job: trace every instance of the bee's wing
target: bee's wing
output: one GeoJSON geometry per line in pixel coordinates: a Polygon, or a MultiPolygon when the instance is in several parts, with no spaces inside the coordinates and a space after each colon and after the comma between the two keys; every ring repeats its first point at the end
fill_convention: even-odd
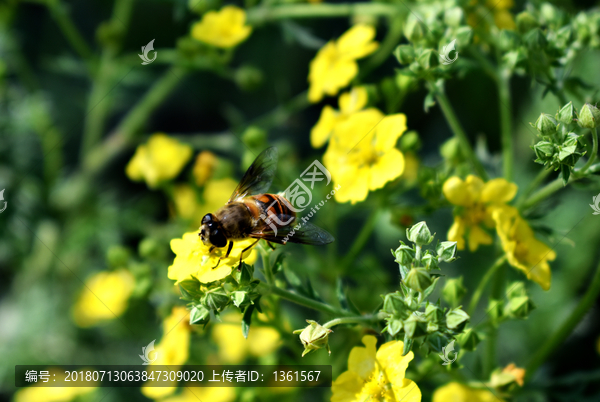
{"type": "Polygon", "coordinates": [[[241,200],[243,198],[252,195],[266,193],[272,182],[275,174],[278,158],[278,152],[276,147],[271,147],[266,149],[259,155],[248,169],[228,201],[228,203],[241,200]]]}
{"type": "MultiPolygon", "coordinates": [[[[331,234],[324,230],[308,222],[302,222],[301,219],[289,217],[293,219],[291,223],[285,226],[280,227],[273,222],[265,223],[257,228],[257,230],[250,234],[250,237],[262,239],[280,244],[285,244],[288,242],[312,245],[323,245],[331,243],[335,240],[331,234]]],[[[286,216],[279,216],[280,220],[287,222],[286,216]]]]}

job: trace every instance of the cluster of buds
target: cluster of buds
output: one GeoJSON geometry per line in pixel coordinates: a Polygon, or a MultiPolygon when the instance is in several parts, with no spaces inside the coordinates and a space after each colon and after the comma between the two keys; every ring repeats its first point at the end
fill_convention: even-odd
{"type": "Polygon", "coordinates": [[[456,305],[464,293],[463,280],[448,281],[444,293],[452,300],[453,308],[443,308],[439,303],[435,304],[429,303],[426,299],[434,290],[440,275],[438,271],[440,262],[453,262],[456,258],[456,242],[442,242],[436,245],[435,250],[424,250],[423,247],[432,243],[434,237],[429,230],[425,222],[420,222],[407,229],[407,239],[414,244],[410,246],[402,242],[398,248],[392,252],[396,259],[402,280],[399,291],[382,296],[383,300],[382,313],[386,314],[387,326],[382,330],[396,339],[402,339],[404,343],[404,354],[408,353],[416,341],[427,352],[433,351],[441,352],[441,348],[447,344],[455,337],[463,333],[470,318],[466,312],[456,305]]]}
{"type": "Polygon", "coordinates": [[[535,162],[542,164],[548,168],[561,171],[561,175],[565,184],[568,182],[572,170],[581,156],[585,154],[584,147],[579,140],[581,136],[572,131],[576,126],[575,121],[582,128],[596,128],[600,119],[600,111],[593,105],[585,104],[578,113],[575,107],[570,102],[559,110],[555,116],[542,113],[534,125],[542,140],[532,147],[537,157],[535,162]]]}
{"type": "Polygon", "coordinates": [[[191,310],[190,317],[190,324],[202,324],[206,325],[210,320],[211,314],[218,317],[220,313],[232,304],[243,312],[251,312],[254,307],[258,307],[258,301],[260,294],[256,288],[260,282],[258,279],[253,279],[253,266],[242,263],[239,269],[233,271],[233,273],[224,279],[206,284],[200,283],[196,278],[191,278],[180,282],[179,287],[182,299],[188,301],[188,306],[191,310]]]}

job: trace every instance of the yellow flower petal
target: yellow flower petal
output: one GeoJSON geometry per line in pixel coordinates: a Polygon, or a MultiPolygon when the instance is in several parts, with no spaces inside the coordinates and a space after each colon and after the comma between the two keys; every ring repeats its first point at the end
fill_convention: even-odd
{"type": "Polygon", "coordinates": [[[251,33],[252,27],[245,25],[246,18],[246,14],[244,10],[235,6],[230,5],[224,7],[219,11],[210,11],[205,14],[200,22],[197,23],[192,27],[191,36],[195,39],[220,48],[231,48],[246,40],[251,33]]]}
{"type": "Polygon", "coordinates": [[[490,235],[478,226],[476,225],[470,227],[468,238],[469,250],[472,252],[476,251],[480,244],[484,244],[487,245],[492,244],[492,239],[490,235]]]}
{"type": "Polygon", "coordinates": [[[471,190],[472,185],[456,176],[453,176],[446,180],[443,185],[442,190],[447,200],[452,204],[459,206],[469,207],[475,203],[477,199],[471,190]]]}
{"type": "Polygon", "coordinates": [[[368,95],[367,91],[365,87],[360,86],[358,87],[354,87],[348,92],[343,93],[339,98],[338,102],[340,110],[343,114],[351,114],[357,112],[361,110],[366,106],[368,99],[368,95]]]}
{"type": "Polygon", "coordinates": [[[437,389],[434,393],[432,402],[502,402],[504,401],[488,390],[477,390],[456,382],[452,382],[437,389]]]}
{"type": "Polygon", "coordinates": [[[457,249],[462,251],[465,247],[465,243],[464,236],[466,228],[464,221],[459,217],[455,215],[453,224],[450,228],[447,235],[449,241],[453,241],[457,242],[457,249]]]}
{"type": "Polygon", "coordinates": [[[380,157],[376,163],[372,165],[370,169],[369,188],[372,191],[383,187],[388,182],[400,177],[404,171],[404,166],[405,166],[403,154],[398,150],[394,148],[390,148],[384,155],[380,157]]]}
{"type": "Polygon", "coordinates": [[[313,148],[320,148],[328,141],[331,134],[337,121],[337,114],[331,106],[327,105],[322,109],[321,115],[316,125],[312,128],[310,136],[311,144],[313,148]]]}
{"type": "Polygon", "coordinates": [[[518,188],[516,184],[509,182],[502,178],[496,178],[485,183],[482,189],[480,201],[484,203],[506,203],[512,200],[516,195],[518,188]]]}
{"type": "Polygon", "coordinates": [[[375,51],[378,47],[378,43],[373,41],[376,34],[375,28],[369,25],[363,24],[357,24],[351,28],[339,38],[337,43],[338,51],[345,57],[356,59],[364,57],[375,51]]]}
{"type": "Polygon", "coordinates": [[[376,350],[377,338],[371,335],[367,335],[362,338],[362,341],[365,347],[354,347],[351,351],[348,360],[348,367],[349,371],[356,373],[361,379],[366,380],[371,374],[375,367],[376,350]]]}
{"type": "Polygon", "coordinates": [[[407,130],[406,121],[406,116],[403,114],[395,114],[386,116],[378,123],[375,129],[376,133],[375,135],[376,141],[375,147],[380,151],[384,151],[395,148],[398,138],[407,130]]]}
{"type": "Polygon", "coordinates": [[[383,368],[393,371],[395,376],[400,376],[400,378],[404,378],[406,370],[409,364],[414,358],[414,354],[411,350],[407,355],[403,356],[403,351],[404,345],[402,341],[393,341],[382,344],[376,354],[376,358],[383,368]]]}

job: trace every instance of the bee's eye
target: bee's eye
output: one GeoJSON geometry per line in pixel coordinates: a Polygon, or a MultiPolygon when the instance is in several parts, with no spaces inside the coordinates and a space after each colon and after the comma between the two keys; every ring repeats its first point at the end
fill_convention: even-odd
{"type": "Polygon", "coordinates": [[[218,229],[214,229],[216,230],[211,231],[209,239],[210,243],[214,245],[216,247],[223,247],[227,245],[227,239],[222,231],[218,229]]]}
{"type": "Polygon", "coordinates": [[[208,213],[210,214],[206,214],[202,219],[201,223],[204,224],[212,221],[212,214],[208,213]]]}

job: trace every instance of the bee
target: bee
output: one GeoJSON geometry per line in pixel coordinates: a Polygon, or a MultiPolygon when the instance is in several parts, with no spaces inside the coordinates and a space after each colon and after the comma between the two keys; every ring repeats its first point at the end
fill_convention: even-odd
{"type": "MultiPolygon", "coordinates": [[[[259,155],[248,169],[226,204],[214,213],[208,213],[202,218],[199,234],[201,241],[208,247],[210,253],[216,248],[222,248],[227,247],[225,258],[229,256],[235,241],[251,238],[258,239],[253,243],[244,249],[240,255],[240,264],[244,252],[252,248],[261,239],[265,239],[273,249],[271,242],[284,245],[288,242],[312,245],[325,245],[334,241],[334,237],[326,231],[307,222],[299,222],[291,203],[283,196],[266,192],[271,185],[275,174],[278,158],[277,148],[272,147],[266,149],[259,155]]],[[[219,265],[219,261],[213,270],[219,265]]]]}

